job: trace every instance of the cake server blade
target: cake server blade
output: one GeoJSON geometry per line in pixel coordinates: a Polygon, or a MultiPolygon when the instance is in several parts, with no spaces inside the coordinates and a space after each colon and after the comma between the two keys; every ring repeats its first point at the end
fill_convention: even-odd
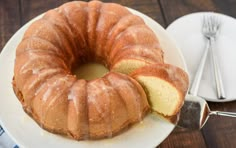
{"type": "Polygon", "coordinates": [[[178,123],[177,122],[177,126],[184,128],[191,129],[193,130],[200,129],[204,126],[208,119],[211,115],[217,115],[231,117],[236,117],[236,113],[234,112],[229,112],[215,111],[211,111],[206,101],[200,97],[191,95],[187,94],[189,95],[186,95],[185,102],[181,110],[178,123]]]}

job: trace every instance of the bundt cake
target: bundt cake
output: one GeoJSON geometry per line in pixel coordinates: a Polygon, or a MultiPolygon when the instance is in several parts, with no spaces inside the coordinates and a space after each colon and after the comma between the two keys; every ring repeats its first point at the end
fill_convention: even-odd
{"type": "MultiPolygon", "coordinates": [[[[162,51],[157,38],[153,31],[147,27],[142,19],[128,11],[125,7],[112,3],[105,3],[98,1],[82,2],[76,1],[66,3],[59,7],[48,11],[39,19],[32,23],[26,31],[16,50],[16,56],[14,69],[13,88],[25,111],[43,128],[51,132],[66,135],[78,140],[87,139],[94,139],[108,137],[115,135],[142,119],[148,112],[150,108],[146,93],[138,81],[142,84],[143,76],[140,77],[139,70],[135,72],[134,71],[145,66],[160,63],[154,67],[163,65],[164,64],[162,51]],[[110,71],[102,77],[91,80],[79,79],[73,72],[77,67],[89,62],[93,62],[102,64],[110,71]]],[[[167,85],[167,81],[164,76],[160,75],[160,79],[144,77],[144,80],[148,79],[148,85],[152,85],[151,80],[155,82],[165,82],[166,89],[178,88],[183,83],[175,83],[167,85]]],[[[183,102],[183,100],[177,99],[166,115],[175,113],[183,102]]],[[[171,100],[175,99],[177,94],[183,98],[185,90],[186,84],[184,83],[183,93],[170,90],[170,96],[175,96],[171,100]]],[[[164,70],[172,72],[170,66],[164,70]]],[[[154,105],[158,108],[163,105],[154,105]]],[[[152,97],[151,92],[147,94],[152,97]]]]}
{"type": "Polygon", "coordinates": [[[173,116],[177,114],[182,106],[183,105],[186,92],[187,92],[189,83],[188,76],[185,71],[175,66],[167,64],[153,64],[142,67],[136,70],[132,73],[130,75],[140,83],[143,87],[148,97],[150,105],[151,105],[153,110],[165,116],[173,116]]]}
{"type": "Polygon", "coordinates": [[[40,19],[34,22],[26,31],[22,40],[16,50],[16,54],[13,85],[15,93],[21,102],[25,111],[33,117],[38,123],[42,127],[52,132],[71,136],[76,139],[93,139],[105,137],[109,137],[118,133],[129,126],[141,120],[149,110],[149,105],[145,93],[140,85],[133,79],[126,75],[120,73],[129,73],[139,67],[152,63],[163,62],[162,52],[157,38],[140,17],[132,14],[124,7],[117,4],[109,3],[104,3],[97,1],[85,2],[74,1],[65,4],[55,9],[49,11],[40,19]],[[103,64],[111,71],[103,77],[89,81],[82,79],[77,79],[72,72],[79,65],[88,62],[95,62],[103,64]]]}

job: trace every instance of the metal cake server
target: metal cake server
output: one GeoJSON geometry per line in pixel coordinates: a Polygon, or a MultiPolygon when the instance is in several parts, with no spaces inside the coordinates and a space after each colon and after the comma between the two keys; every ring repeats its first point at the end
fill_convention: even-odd
{"type": "Polygon", "coordinates": [[[179,118],[179,121],[177,125],[181,127],[194,130],[196,129],[200,129],[204,126],[208,119],[211,115],[217,115],[231,117],[236,117],[236,113],[234,112],[229,112],[215,111],[211,111],[206,101],[200,97],[199,97],[192,95],[187,95],[186,98],[185,103],[182,108],[181,111],[179,118]]]}

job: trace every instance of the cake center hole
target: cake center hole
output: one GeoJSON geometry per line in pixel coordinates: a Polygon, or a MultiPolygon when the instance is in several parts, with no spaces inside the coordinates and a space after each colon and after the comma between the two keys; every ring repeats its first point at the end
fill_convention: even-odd
{"type": "Polygon", "coordinates": [[[81,65],[75,69],[74,68],[73,74],[75,74],[79,80],[80,79],[90,80],[102,77],[107,73],[110,71],[103,65],[98,63],[87,63],[82,65],[81,65]]]}

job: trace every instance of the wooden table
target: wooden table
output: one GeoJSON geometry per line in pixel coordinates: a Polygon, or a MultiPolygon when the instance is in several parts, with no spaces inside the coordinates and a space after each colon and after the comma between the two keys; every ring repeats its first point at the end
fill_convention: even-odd
{"type": "MultiPolygon", "coordinates": [[[[236,17],[236,0],[168,0],[103,0],[109,2],[115,2],[129,7],[137,10],[149,16],[155,20],[159,23],[164,27],[166,27],[177,18],[192,12],[205,11],[214,11],[226,14],[231,16],[236,17]]],[[[236,147],[236,119],[231,118],[215,117],[211,117],[207,123],[202,130],[190,131],[178,128],[175,128],[174,130],[163,143],[161,143],[158,147],[170,148],[175,147],[189,147],[193,148],[195,147],[199,148],[210,147],[215,148],[220,147],[230,148],[236,147]]],[[[58,6],[67,1],[68,0],[49,0],[45,1],[35,0],[0,0],[0,52],[9,39],[20,27],[33,18],[38,15],[47,10],[58,6]]],[[[211,109],[213,110],[232,111],[236,112],[236,100],[235,102],[225,103],[209,103],[211,109]]]]}

